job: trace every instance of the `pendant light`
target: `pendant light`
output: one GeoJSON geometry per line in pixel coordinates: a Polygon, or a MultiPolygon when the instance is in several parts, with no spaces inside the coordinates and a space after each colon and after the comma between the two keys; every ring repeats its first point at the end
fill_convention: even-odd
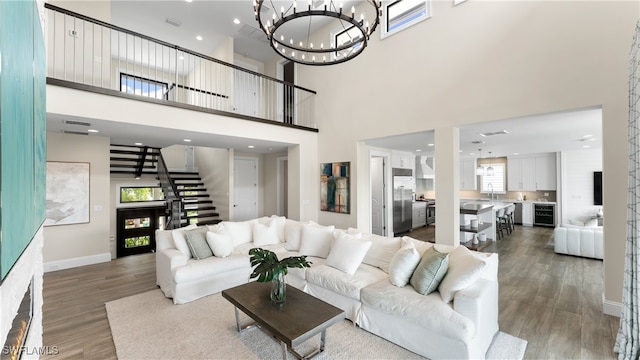
{"type": "MultiPolygon", "coordinates": [[[[480,164],[478,160],[478,162],[478,164],[475,171],[476,175],[484,175],[484,169],[480,164]]],[[[481,149],[479,149],[479,158],[477,159],[480,160],[482,158],[481,153],[481,149]]]]}
{"type": "Polygon", "coordinates": [[[493,176],[494,174],[494,169],[491,165],[491,152],[489,152],[489,157],[490,161],[489,166],[487,169],[487,175],[489,176],[493,176]]]}

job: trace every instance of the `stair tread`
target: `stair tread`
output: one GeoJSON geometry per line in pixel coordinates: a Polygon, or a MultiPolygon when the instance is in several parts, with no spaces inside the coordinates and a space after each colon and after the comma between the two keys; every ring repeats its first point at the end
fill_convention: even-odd
{"type": "MultiPolygon", "coordinates": [[[[201,211],[212,210],[216,210],[216,207],[214,206],[200,206],[202,207],[186,208],[188,207],[183,208],[183,211],[201,211]]],[[[187,204],[190,205],[192,204],[187,204]]]]}
{"type": "Polygon", "coordinates": [[[197,195],[192,195],[182,196],[183,199],[188,199],[204,197],[209,197],[209,194],[195,194],[197,195]]]}

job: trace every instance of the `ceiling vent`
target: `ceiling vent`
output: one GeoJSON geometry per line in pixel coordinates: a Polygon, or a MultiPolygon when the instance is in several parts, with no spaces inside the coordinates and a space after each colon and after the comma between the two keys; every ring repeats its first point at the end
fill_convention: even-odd
{"type": "Polygon", "coordinates": [[[76,125],[90,127],[91,125],[90,123],[78,121],[68,120],[64,120],[62,121],[64,124],[71,125],[76,125]]]}
{"type": "Polygon", "coordinates": [[[471,144],[483,144],[486,142],[481,140],[476,140],[471,142],[473,143],[471,144]]]}
{"type": "Polygon", "coordinates": [[[62,133],[66,134],[81,135],[88,135],[88,133],[76,131],[62,130],[62,133]]]}
{"type": "Polygon", "coordinates": [[[251,38],[265,43],[268,44],[268,41],[264,32],[257,28],[250,25],[245,24],[237,31],[241,34],[251,38]]]}
{"type": "Polygon", "coordinates": [[[508,134],[509,132],[505,130],[501,130],[499,131],[490,132],[480,133],[479,135],[484,137],[498,135],[508,134]]]}
{"type": "Polygon", "coordinates": [[[176,27],[180,27],[182,25],[181,21],[180,21],[176,19],[171,18],[167,18],[166,21],[167,23],[176,27]]]}

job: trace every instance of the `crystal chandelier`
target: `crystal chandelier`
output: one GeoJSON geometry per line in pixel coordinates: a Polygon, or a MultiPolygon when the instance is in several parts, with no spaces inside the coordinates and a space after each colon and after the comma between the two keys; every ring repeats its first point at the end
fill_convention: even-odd
{"type": "Polygon", "coordinates": [[[333,0],[309,0],[307,4],[299,8],[296,0],[291,2],[269,0],[267,5],[264,0],[254,0],[254,13],[261,29],[266,35],[271,47],[284,58],[297,63],[308,65],[330,65],[345,62],[354,58],[364,50],[371,35],[378,25],[381,14],[381,1],[371,0],[365,1],[367,14],[363,13],[357,15],[354,5],[349,11],[343,11],[343,3],[336,4],[333,0]],[[329,20],[337,19],[336,27],[325,32],[322,28],[328,28],[329,20]],[[278,12],[276,5],[282,3],[278,12]]]}

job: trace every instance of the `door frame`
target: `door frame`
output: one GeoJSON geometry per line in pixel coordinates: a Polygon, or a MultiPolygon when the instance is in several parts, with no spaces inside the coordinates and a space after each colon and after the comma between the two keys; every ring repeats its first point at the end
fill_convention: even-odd
{"type": "MultiPolygon", "coordinates": [[[[371,159],[375,157],[382,157],[384,164],[383,174],[384,180],[384,187],[383,206],[385,215],[383,219],[384,222],[383,227],[384,227],[383,236],[390,236],[393,230],[391,224],[393,224],[393,210],[392,206],[389,206],[389,199],[392,199],[392,195],[393,187],[388,184],[392,184],[391,163],[391,153],[375,150],[369,150],[368,172],[369,182],[369,192],[368,196],[369,212],[371,212],[372,206],[371,193],[373,188],[371,174],[371,159]]],[[[372,228],[372,223],[369,219],[369,228],[368,230],[371,234],[372,228]]]]}
{"type": "Polygon", "coordinates": [[[285,181],[285,161],[288,161],[288,156],[283,156],[277,158],[277,204],[277,216],[286,216],[289,214],[285,214],[284,194],[287,194],[287,189],[283,186],[289,181],[285,181]]]}

